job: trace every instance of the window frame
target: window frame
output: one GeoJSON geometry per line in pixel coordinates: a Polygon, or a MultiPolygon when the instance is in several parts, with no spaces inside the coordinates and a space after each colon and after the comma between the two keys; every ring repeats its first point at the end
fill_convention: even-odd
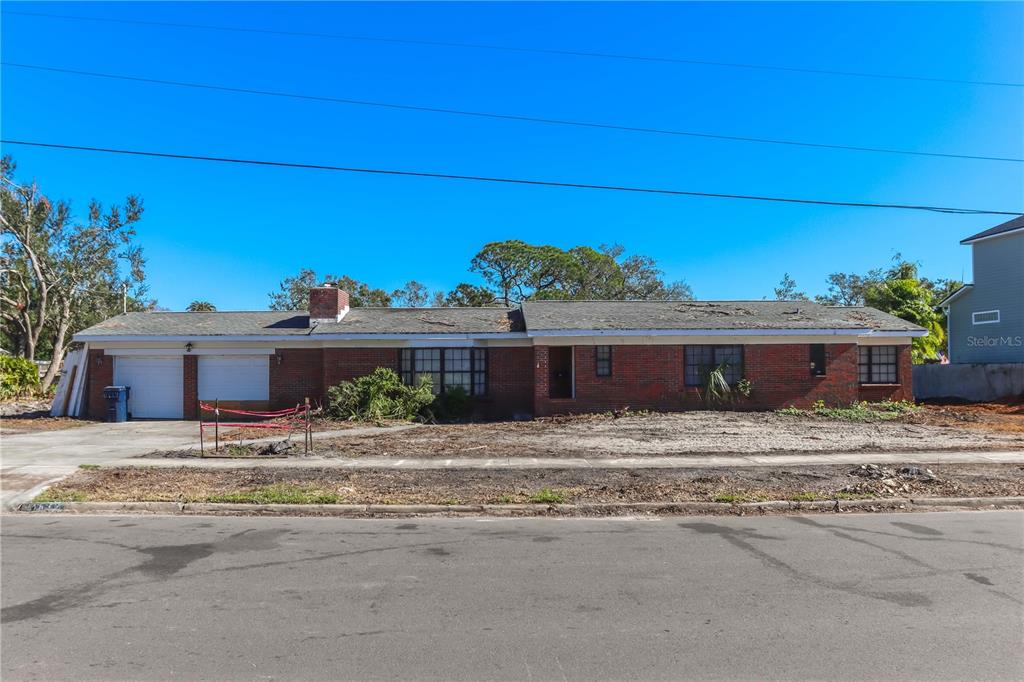
{"type": "Polygon", "coordinates": [[[690,358],[694,355],[692,349],[701,349],[701,353],[706,349],[711,349],[711,365],[704,365],[696,363],[699,375],[704,373],[700,371],[700,367],[715,366],[720,364],[717,359],[717,352],[721,349],[730,349],[730,353],[735,349],[739,349],[739,364],[736,376],[728,385],[732,386],[744,378],[745,364],[745,344],[684,344],[684,387],[705,387],[704,379],[698,376],[696,384],[691,382],[688,371],[691,366],[690,358]]]}
{"type": "Polygon", "coordinates": [[[863,385],[900,385],[900,345],[863,345],[858,347],[858,384],[863,385]],[[874,381],[875,366],[888,365],[892,365],[893,381],[874,381]],[[893,353],[893,363],[880,363],[875,360],[875,349],[891,349],[893,353]],[[868,381],[861,381],[861,367],[866,367],[868,381]],[[866,350],[867,362],[862,361],[866,350]]]}
{"type": "Polygon", "coordinates": [[[994,309],[990,310],[976,311],[972,312],[972,325],[997,324],[1001,322],[1001,314],[1000,309],[994,309]],[[977,318],[978,315],[990,314],[991,313],[995,313],[995,320],[990,320],[978,321],[977,318]]]}
{"type": "MultiPolygon", "coordinates": [[[[469,372],[469,389],[467,393],[473,397],[486,397],[489,393],[489,369],[490,361],[488,348],[454,346],[438,346],[434,347],[408,347],[398,349],[398,373],[403,383],[410,386],[415,385],[416,377],[422,374],[437,374],[439,378],[436,395],[443,395],[448,387],[445,382],[446,368],[446,351],[461,350],[469,351],[470,368],[469,372]],[[418,372],[416,364],[416,351],[437,351],[439,357],[438,371],[418,372]],[[409,361],[409,370],[404,369],[405,359],[408,354],[409,361]],[[481,392],[477,392],[477,386],[482,386],[481,392]],[[482,381],[478,382],[478,375],[482,377],[482,381]]],[[[453,372],[465,373],[465,370],[453,370],[453,372]]]]}
{"type": "Polygon", "coordinates": [[[611,377],[613,374],[613,351],[611,345],[596,345],[594,350],[595,364],[595,376],[603,378],[611,377]],[[607,357],[602,359],[601,355],[602,348],[607,351],[607,357]],[[605,365],[603,372],[602,365],[605,365]]]}

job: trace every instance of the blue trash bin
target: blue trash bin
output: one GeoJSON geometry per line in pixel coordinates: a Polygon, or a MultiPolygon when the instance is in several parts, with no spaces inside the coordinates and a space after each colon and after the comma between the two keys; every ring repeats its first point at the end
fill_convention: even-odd
{"type": "Polygon", "coordinates": [[[104,388],[104,397],[107,402],[107,422],[124,422],[128,420],[127,403],[130,388],[126,386],[108,386],[104,388]]]}

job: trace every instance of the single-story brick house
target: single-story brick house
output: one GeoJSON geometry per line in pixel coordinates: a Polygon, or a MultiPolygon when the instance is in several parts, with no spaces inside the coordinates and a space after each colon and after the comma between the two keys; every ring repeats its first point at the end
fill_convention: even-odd
{"type": "Polygon", "coordinates": [[[911,399],[911,338],[926,334],[924,329],[869,307],[828,307],[807,301],[529,301],[516,308],[349,308],[347,292],[327,285],[311,290],[310,312],[143,312],[115,316],[74,336],[86,349],[85,414],[98,419],[104,415],[103,386],[130,385],[129,411],[134,418],[197,418],[199,400],[257,408],[291,407],[307,397],[320,402],[328,387],[383,367],[395,368],[410,383],[420,374],[431,374],[437,391],[460,385],[474,395],[478,416],[492,418],[623,409],[683,410],[701,407],[698,391],[705,367],[728,363],[729,380],[748,379],[754,389],[743,405],[751,409],[806,406],[817,400],[844,405],[860,399],[911,399]]]}

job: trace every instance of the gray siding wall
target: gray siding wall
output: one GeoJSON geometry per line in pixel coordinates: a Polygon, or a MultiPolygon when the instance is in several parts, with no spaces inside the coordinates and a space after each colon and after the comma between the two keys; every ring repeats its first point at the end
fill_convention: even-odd
{"type": "Polygon", "coordinates": [[[1024,362],[1024,232],[980,241],[972,245],[974,288],[951,303],[949,321],[951,361],[955,363],[1001,363],[1024,362]],[[988,324],[973,324],[972,312],[1000,310],[1000,322],[988,324]]]}

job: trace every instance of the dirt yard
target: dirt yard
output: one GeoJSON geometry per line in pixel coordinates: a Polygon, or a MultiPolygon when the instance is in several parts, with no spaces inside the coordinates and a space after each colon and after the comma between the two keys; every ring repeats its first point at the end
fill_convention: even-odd
{"type": "Polygon", "coordinates": [[[481,424],[429,425],[392,434],[339,438],[315,441],[317,455],[350,457],[369,456],[416,457],[596,457],[669,456],[734,453],[889,452],[1024,449],[1024,414],[980,413],[961,409],[924,407],[912,414],[895,420],[871,422],[848,422],[807,415],[792,415],[767,412],[694,412],[638,415],[616,418],[606,415],[481,424]]]}
{"type": "Polygon", "coordinates": [[[93,423],[89,421],[65,417],[50,417],[50,400],[20,400],[0,403],[0,435],[5,435],[72,428],[93,423]]]}
{"type": "Polygon", "coordinates": [[[699,501],[734,502],[781,500],[799,501],[912,497],[1024,496],[1024,465],[986,465],[946,465],[927,468],[912,466],[824,466],[693,469],[602,470],[598,469],[512,471],[508,470],[368,470],[251,468],[231,470],[120,468],[84,470],[43,493],[37,501],[165,501],[254,503],[445,504],[481,504],[591,502],[666,502],[699,501]]]}

